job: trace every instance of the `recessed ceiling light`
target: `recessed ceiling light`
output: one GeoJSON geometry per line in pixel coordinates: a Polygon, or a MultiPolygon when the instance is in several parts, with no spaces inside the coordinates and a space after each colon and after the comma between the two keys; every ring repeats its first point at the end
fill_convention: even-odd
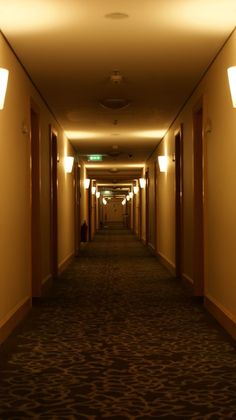
{"type": "Polygon", "coordinates": [[[113,169],[112,167],[109,171],[113,173],[116,173],[120,171],[115,167],[113,169]]]}
{"type": "Polygon", "coordinates": [[[106,18],[113,19],[118,19],[116,20],[128,18],[129,16],[128,14],[120,12],[111,12],[113,13],[109,13],[105,15],[106,18]]]}

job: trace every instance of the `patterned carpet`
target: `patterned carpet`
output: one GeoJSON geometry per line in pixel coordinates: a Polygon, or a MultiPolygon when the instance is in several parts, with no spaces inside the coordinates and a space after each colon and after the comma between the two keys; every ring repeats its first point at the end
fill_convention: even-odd
{"type": "Polygon", "coordinates": [[[114,228],[100,231],[93,242],[83,246],[80,256],[54,285],[51,295],[36,304],[28,318],[0,349],[0,419],[82,419],[112,419],[116,420],[135,419],[236,419],[236,345],[206,312],[200,303],[191,298],[181,284],[166,271],[139,241],[125,229],[114,228]]]}

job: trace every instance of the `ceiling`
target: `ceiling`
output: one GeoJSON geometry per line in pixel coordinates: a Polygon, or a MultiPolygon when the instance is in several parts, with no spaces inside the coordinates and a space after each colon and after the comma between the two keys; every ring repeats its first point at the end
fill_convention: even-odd
{"type": "Polygon", "coordinates": [[[236,20],[236,0],[43,0],[0,0],[0,28],[48,104],[82,159],[86,159],[87,154],[103,154],[103,162],[90,163],[89,176],[104,182],[123,182],[137,178],[144,163],[158,144],[180,109],[235,26],[236,20]]]}

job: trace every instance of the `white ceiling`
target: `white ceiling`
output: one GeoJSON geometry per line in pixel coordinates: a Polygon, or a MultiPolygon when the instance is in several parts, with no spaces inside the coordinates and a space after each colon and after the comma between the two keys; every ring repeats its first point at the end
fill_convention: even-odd
{"type": "MultiPolygon", "coordinates": [[[[99,153],[105,154],[104,162],[113,167],[130,164],[141,166],[154,149],[168,128],[184,102],[198,82],[210,63],[234,28],[236,23],[236,0],[61,0],[0,0],[0,28],[51,108],[80,155],[99,153]],[[105,109],[98,102],[104,99],[126,99],[130,101],[130,105],[120,110],[105,109]],[[110,76],[117,69],[123,77],[122,83],[115,85],[110,80],[110,76]],[[128,15],[121,19],[119,15],[107,17],[113,13],[121,13],[128,15]]],[[[115,173],[118,178],[122,167],[115,173]]]]}

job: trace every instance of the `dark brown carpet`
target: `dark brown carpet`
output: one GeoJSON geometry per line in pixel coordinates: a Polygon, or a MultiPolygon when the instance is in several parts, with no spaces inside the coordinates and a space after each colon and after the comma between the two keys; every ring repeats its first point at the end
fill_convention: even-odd
{"type": "Polygon", "coordinates": [[[38,302],[28,318],[1,348],[0,381],[0,419],[112,419],[116,420],[127,419],[236,419],[236,353],[235,344],[210,316],[205,311],[201,304],[190,297],[185,289],[157,261],[127,230],[115,226],[100,232],[92,243],[83,246],[80,256],[54,285],[51,296],[38,302]]]}

